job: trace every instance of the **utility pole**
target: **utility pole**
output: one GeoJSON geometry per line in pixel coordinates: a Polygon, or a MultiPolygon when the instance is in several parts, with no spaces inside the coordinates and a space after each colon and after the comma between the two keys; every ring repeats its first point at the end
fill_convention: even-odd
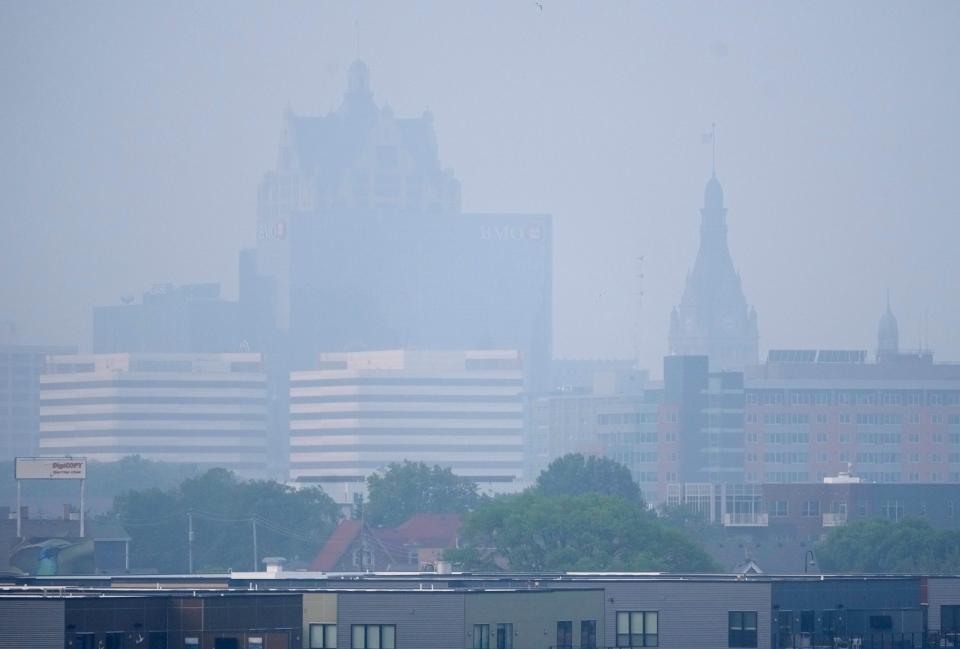
{"type": "Polygon", "coordinates": [[[252,524],[253,540],[253,553],[254,563],[253,570],[255,573],[258,569],[258,551],[257,528],[257,522],[256,517],[251,519],[252,524]]]}
{"type": "Polygon", "coordinates": [[[194,540],[193,519],[193,515],[192,511],[187,513],[188,521],[188,574],[193,574],[193,544],[194,540]]]}

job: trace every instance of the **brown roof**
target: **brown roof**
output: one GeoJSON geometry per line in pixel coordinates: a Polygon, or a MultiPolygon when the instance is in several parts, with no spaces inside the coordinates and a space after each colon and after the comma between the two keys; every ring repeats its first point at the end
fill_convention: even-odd
{"type": "MultiPolygon", "coordinates": [[[[422,548],[450,548],[455,546],[460,524],[460,517],[455,514],[417,514],[395,528],[367,528],[367,532],[385,553],[395,561],[400,561],[407,556],[407,548],[411,546],[422,548]]],[[[343,556],[358,537],[361,529],[361,521],[349,520],[340,523],[310,565],[310,569],[323,572],[334,570],[343,556]]]]}
{"type": "Polygon", "coordinates": [[[330,571],[335,567],[342,556],[357,537],[360,530],[360,520],[346,520],[341,522],[328,539],[324,546],[310,565],[310,570],[321,571],[330,571]]]}

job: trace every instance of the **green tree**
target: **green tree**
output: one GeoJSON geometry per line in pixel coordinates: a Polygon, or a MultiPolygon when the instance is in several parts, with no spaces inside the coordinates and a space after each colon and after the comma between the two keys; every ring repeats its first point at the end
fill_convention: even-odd
{"type": "Polygon", "coordinates": [[[885,519],[874,518],[855,522],[832,530],[824,541],[816,546],[816,555],[819,566],[823,571],[843,573],[903,573],[954,574],[960,571],[960,531],[950,530],[936,530],[927,521],[920,519],[908,519],[895,523],[885,519]]]}
{"type": "Polygon", "coordinates": [[[391,526],[400,524],[416,513],[464,513],[475,507],[481,500],[476,483],[469,479],[454,475],[450,469],[435,465],[431,467],[422,462],[391,463],[383,474],[372,474],[367,480],[369,498],[366,510],[367,520],[375,525],[391,526]]]}
{"type": "Polygon", "coordinates": [[[611,459],[592,456],[587,457],[577,453],[565,455],[553,461],[537,478],[536,488],[547,496],[578,495],[591,492],[619,497],[632,502],[643,502],[642,492],[627,467],[611,459]]]}
{"type": "Polygon", "coordinates": [[[108,517],[118,520],[131,534],[131,558],[133,567],[157,569],[162,572],[187,572],[188,514],[192,514],[194,534],[194,570],[199,573],[253,568],[253,527],[256,520],[258,557],[283,556],[292,561],[309,561],[319,549],[339,519],[339,508],[320,488],[295,489],[273,481],[241,481],[225,469],[212,469],[201,475],[187,480],[174,489],[165,491],[158,488],[128,491],[118,496],[108,517]]]}
{"type": "Polygon", "coordinates": [[[549,496],[535,488],[521,494],[499,497],[488,501],[466,516],[461,532],[461,548],[447,551],[446,557],[466,569],[493,569],[498,567],[526,571],[660,571],[712,572],[718,569],[712,559],[698,546],[677,530],[662,523],[640,503],[593,492],[577,495],[549,496]]]}

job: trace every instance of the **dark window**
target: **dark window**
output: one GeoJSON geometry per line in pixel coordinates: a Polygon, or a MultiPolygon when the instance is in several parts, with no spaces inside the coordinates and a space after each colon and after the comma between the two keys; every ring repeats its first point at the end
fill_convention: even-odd
{"type": "Polygon", "coordinates": [[[79,633],[75,635],[74,646],[75,649],[95,649],[96,645],[95,640],[95,635],[92,633],[79,633]]]}
{"type": "Polygon", "coordinates": [[[473,627],[473,649],[490,649],[490,643],[489,624],[475,624],[473,627]]]}
{"type": "Polygon", "coordinates": [[[631,647],[658,646],[658,611],[618,611],[617,616],[617,624],[616,629],[617,637],[616,646],[621,647],[631,647]]]}
{"type": "Polygon", "coordinates": [[[596,620],[584,620],[580,622],[580,645],[581,649],[596,649],[596,620]]]}
{"type": "Polygon", "coordinates": [[[309,624],[309,645],[310,649],[336,649],[337,645],[336,639],[336,624],[309,624]]]}
{"type": "Polygon", "coordinates": [[[573,644],[572,621],[557,621],[557,630],[556,647],[559,649],[572,649],[573,644]]]}
{"type": "Polygon", "coordinates": [[[215,638],[214,643],[214,649],[240,649],[239,639],[235,638],[215,638]]]}
{"type": "Polygon", "coordinates": [[[960,606],[956,605],[941,605],[941,621],[940,628],[942,633],[956,634],[960,633],[960,606]]]}
{"type": "Polygon", "coordinates": [[[801,633],[814,633],[815,615],[814,611],[801,611],[800,618],[800,629],[801,633]]]}
{"type": "Polygon", "coordinates": [[[513,649],[513,623],[498,623],[496,630],[496,649],[513,649]]]}
{"type": "Polygon", "coordinates": [[[150,632],[148,638],[148,649],[167,649],[167,632],[150,632]]]}
{"type": "Polygon", "coordinates": [[[124,645],[124,633],[120,632],[110,632],[105,634],[105,640],[104,649],[123,649],[124,645]]]}
{"type": "Polygon", "coordinates": [[[730,611],[728,614],[728,646],[734,648],[754,648],[758,646],[757,623],[757,612],[753,611],[730,611]]]}
{"type": "Polygon", "coordinates": [[[892,617],[889,615],[871,615],[869,618],[869,626],[871,630],[880,631],[892,630],[892,617]]]}

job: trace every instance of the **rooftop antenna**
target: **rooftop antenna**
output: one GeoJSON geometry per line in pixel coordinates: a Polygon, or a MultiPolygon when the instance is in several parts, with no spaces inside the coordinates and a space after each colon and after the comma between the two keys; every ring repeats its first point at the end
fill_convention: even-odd
{"type": "Polygon", "coordinates": [[[712,144],[712,163],[711,165],[712,173],[715,177],[716,169],[716,123],[712,122],[710,131],[702,134],[702,144],[712,144]]]}
{"type": "Polygon", "coordinates": [[[359,19],[355,19],[355,60],[360,60],[360,23],[359,19]]]}
{"type": "Polygon", "coordinates": [[[634,362],[640,367],[641,322],[642,310],[642,304],[644,296],[643,284],[644,276],[644,256],[640,255],[635,259],[636,287],[637,292],[636,299],[636,306],[635,310],[636,318],[634,324],[633,339],[634,347],[634,362]]]}

